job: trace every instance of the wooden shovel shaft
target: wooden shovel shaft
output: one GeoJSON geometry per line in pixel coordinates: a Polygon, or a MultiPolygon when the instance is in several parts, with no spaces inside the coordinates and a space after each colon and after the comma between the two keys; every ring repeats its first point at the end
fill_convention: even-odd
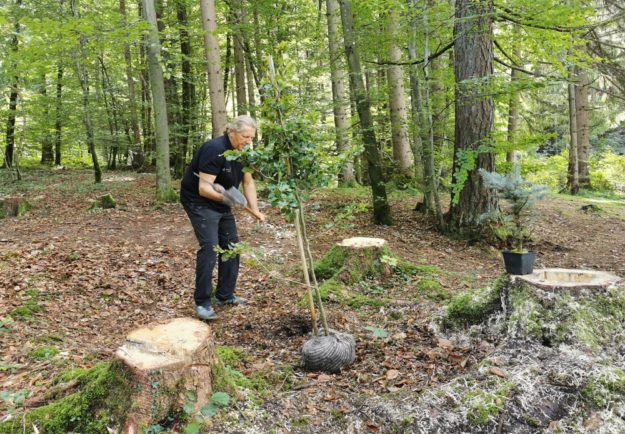
{"type": "MultiPolygon", "coordinates": [[[[243,206],[244,209],[250,214],[257,219],[257,220],[262,221],[262,216],[256,211],[252,209],[247,206],[243,206]]],[[[212,184],[211,182],[207,180],[202,178],[198,173],[194,172],[193,172],[195,176],[196,176],[201,180],[208,183],[212,184]]]]}

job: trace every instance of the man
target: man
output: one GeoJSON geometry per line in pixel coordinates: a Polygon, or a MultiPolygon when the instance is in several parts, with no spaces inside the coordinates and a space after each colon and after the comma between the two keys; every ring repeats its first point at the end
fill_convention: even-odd
{"type": "Polygon", "coordinates": [[[265,217],[258,209],[256,189],[254,181],[250,173],[244,173],[241,163],[237,161],[227,161],[223,152],[230,150],[241,150],[251,143],[256,131],[256,122],[249,116],[243,115],[235,118],[229,126],[223,136],[205,142],[196,152],[183,177],[181,185],[181,202],[191,222],[200,246],[196,259],[196,285],[194,295],[197,317],[206,320],[212,320],[218,318],[211,304],[212,292],[212,274],[215,264],[218,263],[218,277],[215,297],[217,305],[232,304],[244,304],[247,300],[234,294],[239,268],[239,254],[225,261],[213,249],[218,244],[221,249],[229,249],[231,245],[239,242],[235,220],[231,208],[232,203],[225,191],[232,187],[237,188],[243,183],[243,194],[247,200],[248,207],[256,213],[256,218],[260,221],[264,221],[265,217]]]}

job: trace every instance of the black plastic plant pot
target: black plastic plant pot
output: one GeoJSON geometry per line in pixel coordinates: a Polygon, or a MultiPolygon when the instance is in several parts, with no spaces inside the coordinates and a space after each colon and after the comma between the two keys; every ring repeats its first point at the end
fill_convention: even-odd
{"type": "Polygon", "coordinates": [[[530,252],[520,253],[508,251],[502,251],[506,272],[512,275],[524,275],[533,273],[533,268],[536,256],[536,252],[530,252]]]}

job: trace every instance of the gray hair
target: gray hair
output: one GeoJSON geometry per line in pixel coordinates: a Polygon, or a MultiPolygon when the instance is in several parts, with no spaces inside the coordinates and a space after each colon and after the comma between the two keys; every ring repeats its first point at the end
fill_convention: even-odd
{"type": "Polygon", "coordinates": [[[232,129],[234,132],[238,133],[244,128],[248,127],[252,128],[256,130],[257,126],[256,122],[251,116],[247,115],[240,115],[236,117],[227,125],[226,132],[232,129]]]}

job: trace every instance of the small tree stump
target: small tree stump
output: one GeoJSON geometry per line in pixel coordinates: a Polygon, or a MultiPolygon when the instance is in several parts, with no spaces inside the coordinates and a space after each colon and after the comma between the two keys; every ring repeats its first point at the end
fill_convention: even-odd
{"type": "Polygon", "coordinates": [[[9,217],[19,217],[25,214],[31,207],[30,203],[22,198],[6,198],[0,202],[0,218],[9,217]]]}
{"type": "Polygon", "coordinates": [[[315,272],[317,277],[321,279],[328,279],[333,278],[345,284],[352,284],[362,280],[366,275],[386,274],[390,274],[391,270],[390,266],[378,260],[384,255],[393,256],[384,239],[379,238],[357,237],[353,237],[336,244],[322,259],[315,264],[315,272]]]}
{"type": "Polygon", "coordinates": [[[126,343],[117,349],[116,356],[124,362],[131,372],[133,388],[132,404],[123,429],[123,433],[138,433],[143,428],[157,423],[174,411],[180,410],[185,404],[192,403],[197,411],[206,403],[212,390],[211,373],[214,357],[214,347],[211,328],[203,322],[189,318],[178,318],[172,320],[157,322],[133,331],[127,336],[126,343]]]}

